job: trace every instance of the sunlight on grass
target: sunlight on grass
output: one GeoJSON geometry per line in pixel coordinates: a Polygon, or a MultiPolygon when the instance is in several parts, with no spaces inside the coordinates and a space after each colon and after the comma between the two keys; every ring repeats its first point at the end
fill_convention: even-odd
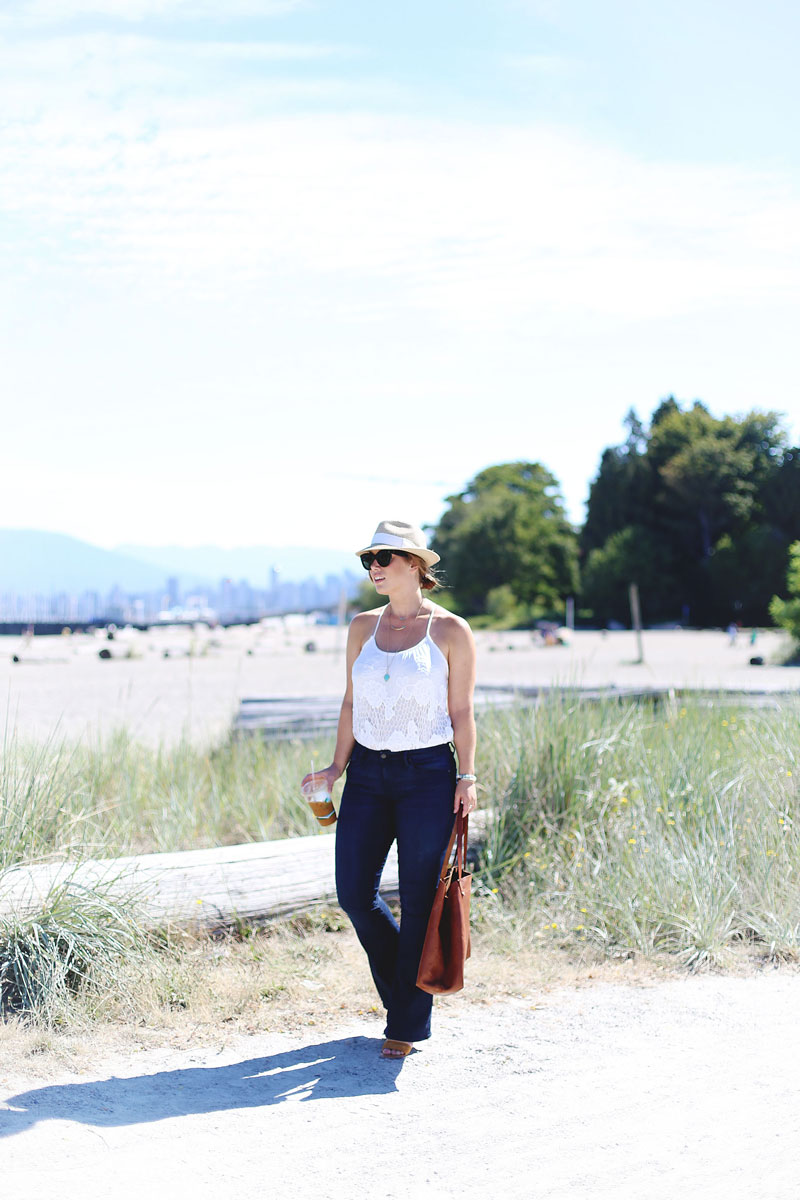
{"type": "Polygon", "coordinates": [[[747,708],[733,701],[648,704],[609,701],[598,705],[564,693],[537,708],[493,716],[483,746],[498,812],[480,862],[481,887],[532,926],[532,936],[572,946],[588,942],[609,952],[672,953],[691,966],[722,962],[735,942],[760,942],[771,955],[795,955],[800,944],[800,845],[797,834],[796,731],[800,705],[792,703],[770,711],[747,708]]]}
{"type": "MultiPolygon", "coordinates": [[[[535,704],[481,713],[478,767],[482,805],[491,811],[487,827],[475,847],[475,922],[490,945],[571,955],[663,957],[692,968],[729,962],[736,947],[749,946],[767,958],[794,958],[800,950],[799,700],[756,709],[730,698],[639,702],[624,700],[590,701],[566,689],[535,704]]],[[[330,758],[331,740],[268,742],[257,737],[233,738],[209,752],[188,745],[152,751],[120,733],[95,748],[5,743],[0,761],[0,872],[30,862],[185,849],[314,833],[318,828],[297,788],[313,754],[318,763],[330,758]]],[[[0,932],[0,974],[6,1006],[35,1013],[49,1023],[64,1021],[71,997],[89,987],[98,1011],[111,1001],[118,979],[133,977],[155,948],[161,962],[155,1005],[181,1004],[180,963],[167,948],[175,943],[143,932],[129,915],[99,894],[81,893],[67,885],[44,901],[40,914],[4,920],[0,932]]]]}

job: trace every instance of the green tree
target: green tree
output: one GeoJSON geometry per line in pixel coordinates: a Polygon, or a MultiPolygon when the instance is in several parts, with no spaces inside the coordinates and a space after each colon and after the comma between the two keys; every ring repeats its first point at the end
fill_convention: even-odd
{"type": "Polygon", "coordinates": [[[656,408],[647,431],[628,414],[629,436],[625,444],[605,450],[597,477],[591,487],[587,518],[581,541],[585,561],[583,601],[602,619],[627,620],[627,584],[635,579],[639,583],[643,607],[651,621],[686,617],[699,624],[725,623],[734,616],[760,623],[766,619],[768,602],[783,574],[790,527],[795,537],[800,535],[799,467],[775,412],[752,412],[741,417],[714,418],[700,401],[685,410],[671,397],[656,408]]]}
{"type": "Polygon", "coordinates": [[[489,467],[478,474],[461,493],[448,497],[448,506],[433,534],[432,547],[441,555],[443,568],[460,611],[474,615],[514,604],[527,606],[534,616],[558,610],[564,598],[577,588],[577,535],[566,518],[556,479],[541,464],[522,461],[489,467]]]}
{"type": "Polygon", "coordinates": [[[591,486],[586,520],[580,536],[581,551],[586,555],[603,546],[609,537],[630,526],[642,523],[642,513],[652,508],[656,479],[646,455],[647,439],[645,428],[632,408],[625,419],[628,430],[628,437],[623,445],[605,449],[598,474],[591,486]]]}
{"type": "MultiPolygon", "coordinates": [[[[627,621],[629,610],[629,583],[637,583],[642,597],[648,599],[656,595],[663,597],[663,583],[671,579],[673,574],[654,544],[649,530],[641,525],[627,527],[612,534],[601,547],[590,551],[583,570],[582,585],[584,594],[591,595],[594,615],[600,623],[607,624],[612,620],[627,621]]],[[[651,616],[644,603],[643,616],[646,621],[651,616]]]]}
{"type": "Polygon", "coordinates": [[[800,645],[800,541],[796,541],[789,547],[789,564],[787,572],[786,589],[789,594],[789,599],[783,599],[776,595],[772,599],[770,606],[770,614],[775,623],[788,631],[796,642],[800,645]]]}
{"type": "Polygon", "coordinates": [[[779,532],[789,543],[800,540],[800,447],[792,447],[784,452],[776,469],[765,482],[763,493],[764,511],[767,524],[779,532]]]}
{"type": "Polygon", "coordinates": [[[653,426],[646,453],[660,481],[659,503],[663,514],[689,558],[710,559],[717,541],[722,535],[742,532],[753,518],[758,516],[762,490],[776,466],[775,455],[786,440],[775,413],[752,413],[742,418],[714,418],[699,401],[687,411],[673,410],[653,426]]]}

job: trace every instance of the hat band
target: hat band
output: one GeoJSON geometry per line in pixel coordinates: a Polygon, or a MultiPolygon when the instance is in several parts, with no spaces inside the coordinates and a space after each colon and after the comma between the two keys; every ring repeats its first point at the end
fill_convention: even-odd
{"type": "Polygon", "coordinates": [[[397,547],[399,548],[407,545],[408,539],[400,536],[386,533],[375,537],[373,540],[373,545],[384,545],[397,547]]]}

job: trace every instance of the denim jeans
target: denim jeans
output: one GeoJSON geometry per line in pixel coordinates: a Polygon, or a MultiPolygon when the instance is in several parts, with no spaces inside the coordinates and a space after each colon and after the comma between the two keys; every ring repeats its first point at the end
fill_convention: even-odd
{"type": "Polygon", "coordinates": [[[454,822],[455,760],[450,744],[409,751],[374,751],[356,743],[349,763],[336,831],[336,877],[338,898],[368,956],[372,976],[387,1014],[385,1037],[412,1042],[430,1038],[432,996],[416,987],[416,977],[427,925],[443,859],[454,822]],[[397,840],[401,917],[399,926],[377,890],[392,841],[397,840]]]}

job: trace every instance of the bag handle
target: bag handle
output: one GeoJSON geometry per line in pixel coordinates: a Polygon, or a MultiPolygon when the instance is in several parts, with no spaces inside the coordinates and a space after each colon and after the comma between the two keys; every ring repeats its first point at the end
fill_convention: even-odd
{"type": "Polygon", "coordinates": [[[459,881],[464,873],[467,851],[468,825],[468,816],[463,813],[463,809],[460,809],[455,819],[447,850],[443,860],[441,879],[445,880],[451,871],[456,871],[459,881]],[[451,857],[455,847],[455,859],[451,864],[451,857]]]}

